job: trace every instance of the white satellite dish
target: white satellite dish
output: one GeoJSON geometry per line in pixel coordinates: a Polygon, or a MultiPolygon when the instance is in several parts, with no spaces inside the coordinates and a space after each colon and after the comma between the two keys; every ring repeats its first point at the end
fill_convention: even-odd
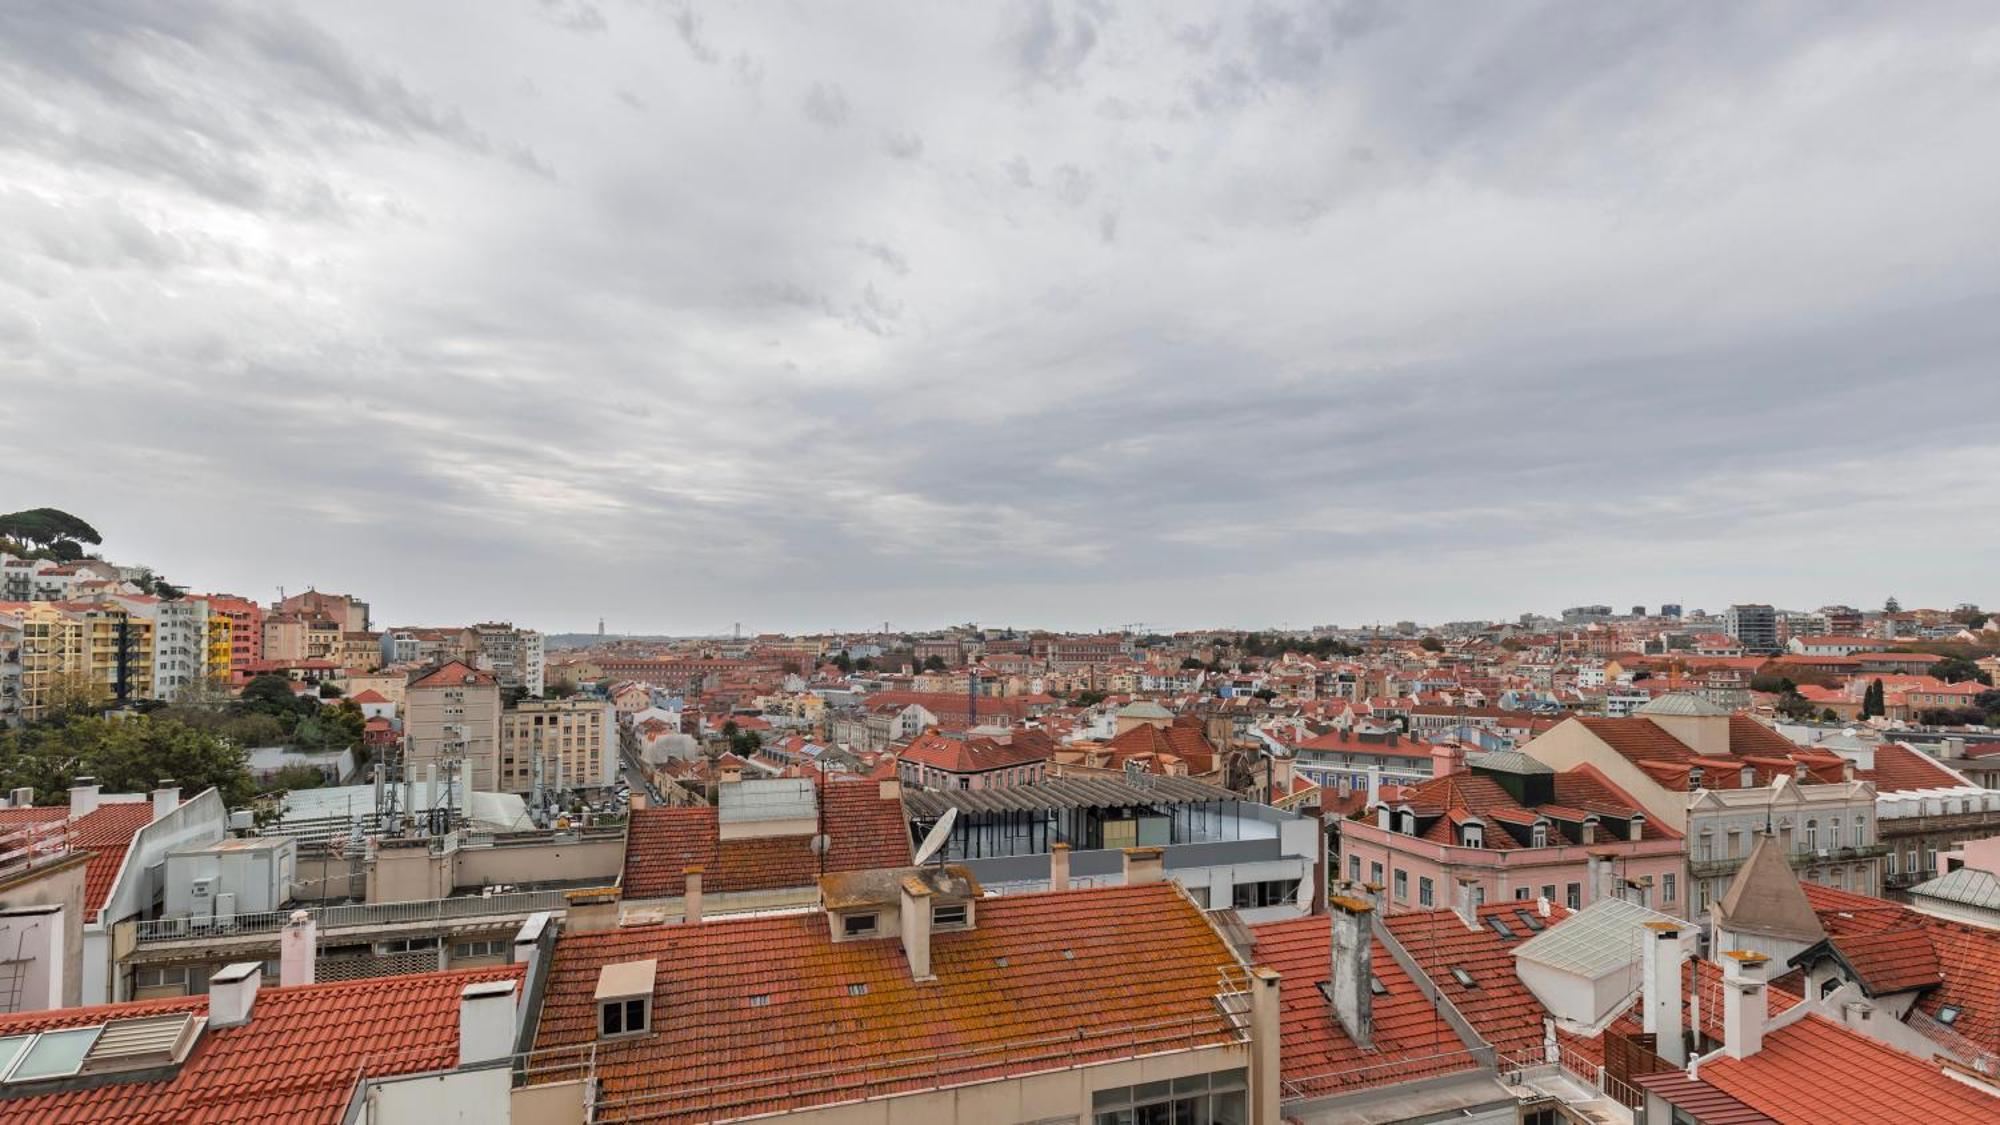
{"type": "Polygon", "coordinates": [[[942,851],[959,812],[954,806],[946,809],[917,850],[913,858],[913,863],[919,867],[935,855],[942,851]]]}

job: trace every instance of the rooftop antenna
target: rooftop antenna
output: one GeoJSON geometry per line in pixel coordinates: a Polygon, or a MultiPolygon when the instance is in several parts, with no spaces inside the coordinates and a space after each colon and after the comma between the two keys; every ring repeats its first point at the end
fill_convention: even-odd
{"type": "Polygon", "coordinates": [[[957,807],[947,807],[918,848],[913,857],[913,865],[922,866],[934,856],[938,858],[940,869],[944,864],[944,850],[958,814],[957,807]]]}

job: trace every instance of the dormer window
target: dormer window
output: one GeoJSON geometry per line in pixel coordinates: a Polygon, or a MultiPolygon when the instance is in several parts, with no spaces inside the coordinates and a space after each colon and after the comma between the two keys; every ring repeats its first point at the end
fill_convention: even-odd
{"type": "Polygon", "coordinates": [[[651,1031],[650,1014],[658,961],[648,960],[608,964],[601,969],[595,995],[598,1012],[598,1038],[612,1038],[639,1035],[651,1031]]]}
{"type": "Polygon", "coordinates": [[[1483,826],[1478,824],[1467,824],[1462,827],[1463,846],[1470,848],[1483,848],[1483,826]]]}
{"type": "Polygon", "coordinates": [[[1756,780],[1754,767],[1746,766],[1741,769],[1739,777],[1739,786],[1746,789],[1755,787],[1756,780]]]}
{"type": "Polygon", "coordinates": [[[1402,814],[1401,830],[1403,834],[1413,836],[1417,834],[1417,815],[1412,811],[1405,810],[1402,814]]]}
{"type": "Polygon", "coordinates": [[[843,915],[841,919],[843,938],[862,938],[876,936],[878,925],[878,915],[872,912],[843,915]]]}
{"type": "Polygon", "coordinates": [[[1538,848],[1547,847],[1549,840],[1549,826],[1542,822],[1536,822],[1532,828],[1532,846],[1538,848]]]}

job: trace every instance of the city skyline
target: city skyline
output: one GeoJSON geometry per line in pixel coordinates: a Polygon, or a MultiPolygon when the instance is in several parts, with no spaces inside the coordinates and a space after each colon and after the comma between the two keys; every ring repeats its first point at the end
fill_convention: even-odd
{"type": "Polygon", "coordinates": [[[1068,627],[1349,624],[1510,616],[1631,591],[1617,602],[1945,605],[1980,600],[2000,529],[1976,516],[2000,471],[1991,297],[2000,285],[1992,227],[1991,21],[1979,6],[1840,12],[1807,5],[1696,11],[1557,6],[1542,17],[1469,21],[1452,9],[1008,5],[974,20],[938,9],[794,10],[546,2],[494,8],[58,5],[0,14],[0,177],[0,375],[16,425],[0,429],[11,507],[55,505],[96,522],[113,557],[265,601],[278,585],[363,592],[391,623],[507,617],[542,630],[688,634],[970,620],[1068,627]]]}

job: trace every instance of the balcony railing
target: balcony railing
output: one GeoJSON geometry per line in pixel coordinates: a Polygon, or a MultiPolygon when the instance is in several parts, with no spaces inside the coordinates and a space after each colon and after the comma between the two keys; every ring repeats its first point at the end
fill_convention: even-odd
{"type": "MultiPolygon", "coordinates": [[[[513,915],[566,909],[569,891],[560,889],[381,903],[304,908],[323,936],[329,930],[382,927],[391,925],[450,921],[455,919],[513,915]]],[[[232,916],[207,918],[178,917],[144,920],[137,923],[137,940],[140,944],[274,933],[283,929],[295,911],[287,910],[239,913],[232,916]]]]}

